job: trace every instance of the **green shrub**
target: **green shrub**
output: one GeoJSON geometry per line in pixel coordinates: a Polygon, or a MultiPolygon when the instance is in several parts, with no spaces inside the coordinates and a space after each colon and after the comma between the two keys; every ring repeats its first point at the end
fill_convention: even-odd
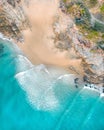
{"type": "Polygon", "coordinates": [[[104,39],[104,34],[102,34],[102,39],[104,39]]]}
{"type": "Polygon", "coordinates": [[[97,31],[104,33],[104,24],[100,23],[96,21],[94,26],[93,29],[95,29],[97,31]]]}
{"type": "Polygon", "coordinates": [[[88,31],[88,33],[87,38],[92,39],[98,38],[99,36],[99,32],[98,32],[95,30],[92,29],[88,31]]]}
{"type": "Polygon", "coordinates": [[[101,13],[104,13],[104,3],[100,8],[101,13]]]}
{"type": "Polygon", "coordinates": [[[99,41],[98,43],[97,41],[97,46],[101,48],[103,51],[104,49],[104,41],[99,41]]]}

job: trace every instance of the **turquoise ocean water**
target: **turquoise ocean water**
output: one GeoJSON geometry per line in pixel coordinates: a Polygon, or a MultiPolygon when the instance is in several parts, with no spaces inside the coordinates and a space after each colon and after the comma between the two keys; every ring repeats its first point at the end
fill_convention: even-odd
{"type": "Polygon", "coordinates": [[[53,69],[49,70],[43,65],[34,66],[29,61],[22,53],[15,44],[11,43],[11,42],[6,40],[0,39],[0,130],[104,130],[104,97],[100,95],[97,91],[80,86],[77,89],[74,84],[74,76],[70,74],[64,74],[60,75],[58,71],[53,69]]]}

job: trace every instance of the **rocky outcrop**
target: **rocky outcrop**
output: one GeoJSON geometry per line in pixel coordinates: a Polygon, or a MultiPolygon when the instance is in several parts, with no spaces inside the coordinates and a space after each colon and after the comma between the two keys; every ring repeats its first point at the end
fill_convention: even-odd
{"type": "MultiPolygon", "coordinates": [[[[54,25],[54,32],[56,37],[55,38],[55,45],[58,45],[55,47],[59,47],[57,48],[62,49],[70,51],[73,47],[76,53],[76,56],[80,57],[82,60],[81,66],[83,66],[84,72],[84,81],[88,82],[89,83],[99,84],[103,85],[104,83],[104,53],[103,49],[102,49],[95,44],[93,40],[89,39],[86,37],[85,36],[85,32],[81,32],[77,26],[76,25],[75,20],[72,15],[73,14],[67,13],[67,9],[68,5],[65,6],[65,5],[61,0],[59,8],[60,6],[60,8],[57,14],[57,18],[54,25]],[[61,35],[61,39],[60,37],[61,35]]],[[[72,2],[71,4],[73,4],[72,2]]]]}
{"type": "Polygon", "coordinates": [[[24,2],[21,0],[1,0],[0,3],[0,32],[1,32],[6,36],[10,38],[12,38],[18,41],[18,40],[21,41],[23,40],[22,31],[23,30],[27,28],[28,26],[29,28],[29,22],[27,17],[24,12],[22,4],[24,2]]]}

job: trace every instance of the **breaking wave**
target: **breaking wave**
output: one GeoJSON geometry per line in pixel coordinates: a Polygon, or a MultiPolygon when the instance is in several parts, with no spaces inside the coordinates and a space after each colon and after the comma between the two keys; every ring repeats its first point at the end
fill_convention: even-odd
{"type": "Polygon", "coordinates": [[[57,68],[51,67],[47,67],[43,64],[39,65],[33,65],[23,54],[15,44],[8,40],[4,39],[0,39],[0,76],[1,74],[0,81],[0,130],[39,130],[97,130],[104,130],[104,96],[101,96],[100,92],[96,89],[88,87],[84,87],[83,85],[78,85],[76,88],[75,81],[76,75],[66,73],[66,71],[57,68]]]}

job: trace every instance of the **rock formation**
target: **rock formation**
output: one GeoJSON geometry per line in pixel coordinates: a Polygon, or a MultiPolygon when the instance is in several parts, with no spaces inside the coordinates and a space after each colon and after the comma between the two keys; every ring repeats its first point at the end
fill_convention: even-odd
{"type": "Polygon", "coordinates": [[[90,9],[85,5],[87,4],[83,2],[89,2],[87,1],[79,1],[73,0],[75,1],[67,0],[61,0],[59,6],[60,8],[57,14],[57,18],[55,21],[53,29],[54,29],[55,37],[55,45],[57,48],[66,50],[67,49],[70,53],[71,48],[74,48],[77,57],[78,55],[82,60],[81,66],[83,66],[84,72],[84,81],[89,82],[87,83],[102,84],[103,86],[104,82],[104,39],[103,34],[104,36],[104,28],[101,27],[104,23],[98,19],[95,18],[90,11],[90,9]],[[92,19],[94,20],[96,21],[92,21],[92,19]],[[97,43],[101,42],[100,43],[100,44],[97,43]],[[97,26],[96,24],[97,22],[97,26]]]}
{"type": "Polygon", "coordinates": [[[27,28],[28,26],[29,28],[29,22],[27,17],[24,12],[23,5],[22,6],[23,1],[21,0],[1,0],[0,3],[0,32],[7,36],[7,37],[12,38],[18,41],[18,40],[22,42],[23,38],[22,33],[21,31],[27,28]]]}

